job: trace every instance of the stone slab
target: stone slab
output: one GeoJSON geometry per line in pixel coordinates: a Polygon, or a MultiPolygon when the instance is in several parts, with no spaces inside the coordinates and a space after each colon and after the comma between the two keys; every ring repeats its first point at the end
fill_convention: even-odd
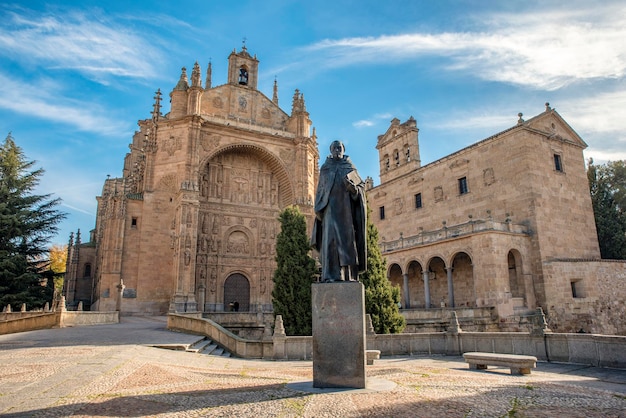
{"type": "Polygon", "coordinates": [[[313,363],[313,388],[366,388],[366,376],[365,372],[366,358],[365,353],[366,343],[364,295],[364,286],[359,282],[335,282],[331,283],[313,283],[312,288],[313,363]]]}

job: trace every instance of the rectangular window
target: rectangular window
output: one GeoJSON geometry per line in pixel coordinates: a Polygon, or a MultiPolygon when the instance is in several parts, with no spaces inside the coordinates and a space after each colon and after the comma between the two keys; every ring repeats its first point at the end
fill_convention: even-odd
{"type": "Polygon", "coordinates": [[[422,197],[421,193],[417,193],[416,195],[415,193],[415,208],[420,209],[418,208],[422,208],[422,197]]]}
{"type": "Polygon", "coordinates": [[[381,206],[379,209],[379,216],[380,220],[384,220],[385,218],[385,210],[384,206],[381,206]]]}
{"type": "Polygon", "coordinates": [[[137,226],[137,219],[136,217],[132,217],[131,222],[131,228],[136,228],[137,226]]]}
{"type": "Polygon", "coordinates": [[[561,156],[558,154],[554,154],[554,158],[555,170],[561,172],[563,171],[561,156]]]}
{"type": "Polygon", "coordinates": [[[463,178],[458,179],[459,190],[459,194],[464,194],[468,193],[468,190],[467,181],[466,177],[461,177],[463,178]]]}
{"type": "Polygon", "coordinates": [[[584,298],[585,294],[582,280],[578,279],[576,280],[571,280],[571,287],[572,297],[575,298],[584,298]]]}

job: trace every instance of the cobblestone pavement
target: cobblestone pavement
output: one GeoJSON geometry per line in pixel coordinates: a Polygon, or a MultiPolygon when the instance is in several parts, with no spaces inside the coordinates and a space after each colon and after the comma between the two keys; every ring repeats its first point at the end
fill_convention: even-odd
{"type": "Polygon", "coordinates": [[[486,371],[471,371],[460,357],[386,357],[367,367],[368,380],[387,382],[383,390],[326,390],[313,392],[300,389],[313,379],[311,361],[281,362],[228,358],[153,348],[149,344],[193,343],[198,337],[166,330],[164,317],[123,317],[120,324],[45,330],[0,336],[0,416],[9,417],[386,417],[626,417],[626,371],[567,364],[539,363],[529,376],[512,376],[508,369],[491,367],[486,371]]]}

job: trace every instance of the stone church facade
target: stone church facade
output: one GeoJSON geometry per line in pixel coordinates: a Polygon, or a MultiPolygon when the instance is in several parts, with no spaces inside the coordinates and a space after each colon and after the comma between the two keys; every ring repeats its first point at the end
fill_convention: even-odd
{"type": "MultiPolygon", "coordinates": [[[[319,150],[302,94],[296,89],[289,114],[279,107],[276,81],[271,100],[258,90],[259,61],[244,48],[229,55],[227,84],[212,86],[210,63],[203,84],[199,64],[194,64],[189,81],[185,68],[170,95],[170,112],[162,116],[160,90],[156,94],[151,118],[139,122],[125,159],[122,177],[106,179],[98,203],[96,225],[86,244],[79,233],[70,238],[64,293],[70,310],[82,300],[84,309],[105,311],[118,310],[124,314],[162,314],[168,312],[272,312],[271,296],[279,211],[296,203],[312,225],[312,207],[319,170],[319,150]]],[[[417,124],[413,117],[403,123],[395,118],[376,144],[380,165],[380,186],[368,178],[367,191],[372,220],[380,232],[382,255],[387,259],[389,280],[402,289],[402,311],[409,320],[447,324],[451,310],[456,310],[463,325],[473,322],[475,330],[517,330],[542,307],[553,330],[626,334],[626,263],[601,259],[583,156],[586,143],[548,103],[544,112],[525,121],[521,115],[513,127],[422,167],[417,124]],[[475,326],[485,320],[485,328],[475,326]]]]}
{"type": "MultiPolygon", "coordinates": [[[[140,121],[125,159],[122,178],[108,178],[98,199],[98,209],[92,249],[71,242],[68,263],[77,258],[94,266],[90,273],[93,277],[91,309],[104,311],[117,309],[128,314],[177,312],[207,312],[235,310],[253,312],[271,311],[272,278],[275,267],[275,239],[280,227],[277,215],[288,205],[297,204],[310,221],[318,171],[318,148],[303,96],[297,89],[294,95],[290,115],[279,107],[276,81],[272,100],[257,89],[259,61],[243,47],[238,53],[235,49],[228,58],[228,81],[225,85],[212,86],[210,63],[202,86],[200,65],[194,64],[190,83],[185,68],[171,94],[171,111],[165,115],[161,115],[161,93],[157,92],[151,119],[140,121]],[[78,257],[71,252],[86,252],[78,257]]],[[[68,277],[67,288],[80,289],[81,278],[68,277]]],[[[79,275],[85,270],[83,265],[73,268],[79,275]]],[[[66,295],[69,304],[73,299],[71,295],[66,295]]]]}

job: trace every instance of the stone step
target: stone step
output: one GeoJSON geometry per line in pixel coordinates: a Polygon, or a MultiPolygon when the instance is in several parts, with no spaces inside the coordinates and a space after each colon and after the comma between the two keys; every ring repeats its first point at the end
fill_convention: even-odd
{"type": "Polygon", "coordinates": [[[207,346],[211,344],[212,342],[211,340],[204,338],[195,343],[189,347],[186,351],[196,353],[203,352],[207,346]]]}

